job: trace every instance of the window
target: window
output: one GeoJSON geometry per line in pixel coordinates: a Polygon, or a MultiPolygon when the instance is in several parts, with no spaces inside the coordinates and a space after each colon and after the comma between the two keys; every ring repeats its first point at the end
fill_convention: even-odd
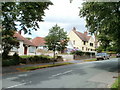
{"type": "Polygon", "coordinates": [[[29,47],[29,53],[35,53],[36,49],[36,47],[29,47]]]}
{"type": "Polygon", "coordinates": [[[90,46],[93,46],[93,43],[90,43],[90,46]]]}
{"type": "Polygon", "coordinates": [[[91,50],[92,52],[92,49],[91,50]]]}
{"type": "Polygon", "coordinates": [[[73,40],[73,45],[75,45],[75,40],[73,40]]]}
{"type": "Polygon", "coordinates": [[[83,42],[84,46],[86,43],[84,40],[83,42]]]}
{"type": "Polygon", "coordinates": [[[84,50],[84,47],[82,47],[82,50],[84,50]]]}

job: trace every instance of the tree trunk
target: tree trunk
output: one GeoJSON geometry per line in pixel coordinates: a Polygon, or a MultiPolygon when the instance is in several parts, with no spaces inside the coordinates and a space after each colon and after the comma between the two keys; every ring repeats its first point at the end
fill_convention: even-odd
{"type": "Polygon", "coordinates": [[[54,58],[53,63],[54,65],[55,63],[55,50],[56,46],[54,46],[53,53],[53,60],[54,58]]]}

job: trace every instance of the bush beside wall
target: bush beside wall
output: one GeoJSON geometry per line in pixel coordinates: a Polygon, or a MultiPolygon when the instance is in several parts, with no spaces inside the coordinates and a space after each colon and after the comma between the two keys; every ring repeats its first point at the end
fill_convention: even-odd
{"type": "Polygon", "coordinates": [[[52,57],[45,55],[37,55],[35,56],[20,56],[20,63],[24,64],[35,63],[47,63],[52,62],[52,57]]]}
{"type": "Polygon", "coordinates": [[[9,59],[2,60],[2,66],[6,66],[17,65],[20,63],[20,58],[16,52],[13,56],[8,58],[9,59]]]}

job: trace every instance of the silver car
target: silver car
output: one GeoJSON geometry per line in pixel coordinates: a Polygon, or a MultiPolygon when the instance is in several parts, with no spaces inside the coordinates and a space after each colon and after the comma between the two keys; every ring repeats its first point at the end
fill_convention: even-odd
{"type": "Polygon", "coordinates": [[[101,60],[109,59],[111,57],[106,53],[97,53],[96,56],[97,61],[98,60],[103,59],[101,60]]]}

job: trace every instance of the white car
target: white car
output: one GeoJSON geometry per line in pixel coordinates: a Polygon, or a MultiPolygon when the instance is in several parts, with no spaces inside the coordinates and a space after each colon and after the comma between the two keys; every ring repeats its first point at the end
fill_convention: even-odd
{"type": "Polygon", "coordinates": [[[106,53],[97,53],[96,56],[97,61],[98,60],[103,59],[101,60],[109,59],[111,57],[106,53]]]}

